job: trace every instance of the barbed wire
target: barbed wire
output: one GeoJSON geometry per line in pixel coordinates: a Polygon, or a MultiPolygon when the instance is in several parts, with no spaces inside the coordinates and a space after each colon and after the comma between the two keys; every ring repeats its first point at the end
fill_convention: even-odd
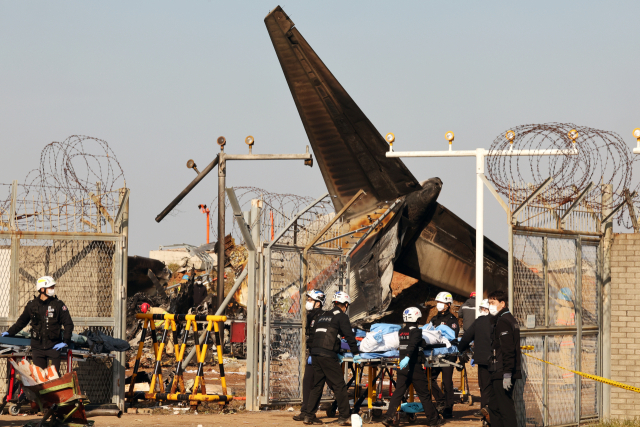
{"type": "MultiPolygon", "coordinates": [[[[115,192],[126,185],[124,172],[114,152],[105,140],[83,135],[73,135],[61,142],[51,142],[41,150],[39,167],[30,171],[19,185],[18,202],[16,208],[16,219],[26,223],[19,229],[27,228],[36,230],[69,231],[85,225],[95,230],[96,224],[91,225],[90,218],[101,218],[103,224],[107,222],[105,218],[98,214],[96,204],[90,200],[90,191],[99,199],[99,204],[113,216],[119,207],[119,197],[115,192]]],[[[0,209],[7,214],[11,200],[10,196],[0,202],[0,209]]]]}
{"type": "MultiPolygon", "coordinates": [[[[507,131],[497,136],[490,147],[487,159],[487,171],[489,180],[493,183],[497,191],[516,203],[521,203],[531,192],[532,187],[539,187],[549,176],[554,179],[539,197],[539,201],[554,208],[562,206],[574,200],[592,181],[595,185],[583,203],[598,213],[604,208],[611,208],[625,201],[625,191],[637,193],[632,197],[635,202],[640,200],[638,193],[640,183],[633,182],[633,166],[636,161],[630,148],[617,133],[568,123],[546,123],[544,124],[528,124],[509,129],[514,132],[513,150],[577,149],[577,155],[533,156],[518,155],[512,156],[491,155],[497,151],[508,150],[512,147],[506,136],[507,131]],[[602,184],[611,184],[613,189],[613,199],[610,205],[602,206],[602,184]],[[574,129],[578,134],[574,144],[568,133],[574,129]]],[[[616,216],[618,224],[626,228],[631,228],[628,208],[623,208],[616,216]]]]}
{"type": "MultiPolygon", "coordinates": [[[[263,201],[263,208],[260,216],[261,224],[261,234],[264,240],[269,240],[271,213],[274,215],[274,230],[275,234],[295,214],[316,199],[308,196],[301,196],[289,193],[276,193],[258,187],[248,186],[233,187],[239,203],[244,210],[250,210],[251,199],[259,199],[263,201]]],[[[210,203],[210,221],[212,241],[216,241],[218,237],[217,232],[217,196],[210,203]]],[[[312,208],[309,214],[319,217],[327,216],[335,211],[331,202],[321,202],[312,208]]],[[[230,233],[236,240],[236,244],[242,244],[244,240],[235,220],[230,221],[226,220],[227,230],[231,229],[230,233]]],[[[225,203],[227,214],[231,213],[228,199],[225,203]]],[[[258,219],[254,219],[251,225],[252,229],[258,219]]]]}

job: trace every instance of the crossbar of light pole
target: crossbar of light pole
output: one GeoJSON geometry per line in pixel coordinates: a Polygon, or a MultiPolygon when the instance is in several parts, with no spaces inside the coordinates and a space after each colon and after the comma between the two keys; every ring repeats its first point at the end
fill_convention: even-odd
{"type": "MultiPolygon", "coordinates": [[[[484,200],[484,183],[482,177],[484,177],[484,161],[485,157],[500,156],[543,156],[566,155],[578,155],[578,150],[574,147],[570,149],[511,150],[499,150],[491,151],[481,148],[475,150],[443,151],[415,151],[395,152],[390,146],[390,150],[386,154],[386,158],[415,157],[476,157],[476,258],[475,262],[476,290],[476,294],[480,296],[476,298],[476,313],[479,312],[480,305],[484,292],[483,280],[484,268],[484,229],[483,222],[484,200]]],[[[513,304],[512,298],[510,298],[509,305],[513,304]]],[[[509,292],[511,295],[511,286],[509,292]]]]}

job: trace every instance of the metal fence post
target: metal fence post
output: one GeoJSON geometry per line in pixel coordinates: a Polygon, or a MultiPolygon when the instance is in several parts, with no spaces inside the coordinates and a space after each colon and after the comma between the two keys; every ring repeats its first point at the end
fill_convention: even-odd
{"type": "MultiPolygon", "coordinates": [[[[582,354],[582,241],[579,235],[576,241],[576,294],[575,298],[576,302],[574,305],[575,309],[575,323],[577,328],[576,335],[576,341],[575,345],[576,349],[576,353],[575,370],[581,372],[582,370],[581,362],[582,354]]],[[[576,400],[575,404],[576,410],[576,422],[580,423],[581,411],[581,376],[574,374],[576,385],[576,400]]]]}
{"type": "MultiPolygon", "coordinates": [[[[128,262],[128,243],[129,221],[129,203],[130,197],[125,197],[126,193],[131,190],[124,188],[120,190],[120,200],[122,212],[121,229],[122,238],[120,256],[120,268],[121,274],[116,284],[117,290],[116,298],[114,298],[114,331],[113,333],[115,338],[126,339],[127,284],[128,262]]],[[[121,410],[124,410],[125,375],[126,367],[126,354],[121,352],[114,361],[115,367],[113,371],[114,388],[118,394],[114,396],[115,402],[121,410]]]]}
{"type": "Polygon", "coordinates": [[[17,188],[18,183],[15,179],[12,183],[11,196],[9,223],[11,234],[10,268],[10,296],[9,319],[13,321],[17,320],[19,313],[19,263],[20,241],[19,237],[15,232],[17,229],[15,219],[16,214],[17,188]]]}
{"type": "MultiPolygon", "coordinates": [[[[611,249],[613,241],[613,221],[611,219],[601,226],[604,228],[604,235],[602,240],[603,252],[602,276],[603,282],[602,297],[602,342],[601,355],[602,375],[606,378],[611,378],[611,249]]],[[[602,218],[606,217],[612,212],[613,198],[613,189],[611,184],[604,184],[602,190],[602,218]]],[[[611,399],[611,385],[603,385],[602,394],[602,418],[607,419],[611,417],[610,407],[611,399]]]]}

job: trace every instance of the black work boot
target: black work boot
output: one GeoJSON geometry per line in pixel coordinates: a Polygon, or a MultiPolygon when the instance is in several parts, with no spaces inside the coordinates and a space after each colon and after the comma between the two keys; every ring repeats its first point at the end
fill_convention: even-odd
{"type": "Polygon", "coordinates": [[[305,416],[304,415],[303,413],[296,414],[298,415],[293,416],[293,420],[296,421],[304,421],[305,416]]]}
{"type": "Polygon", "coordinates": [[[305,416],[303,423],[306,425],[323,425],[324,423],[314,415],[312,416],[305,416]]]}
{"type": "Polygon", "coordinates": [[[390,417],[392,418],[386,418],[381,421],[381,422],[384,426],[389,427],[394,426],[395,419],[393,418],[395,417],[390,417]]]}
{"type": "Polygon", "coordinates": [[[443,412],[442,411],[443,418],[448,419],[452,418],[453,416],[452,408],[445,408],[443,412]]]}
{"type": "Polygon", "coordinates": [[[480,412],[481,412],[484,418],[487,422],[490,422],[490,415],[488,409],[489,408],[483,407],[480,412]]]}
{"type": "Polygon", "coordinates": [[[337,421],[337,425],[340,426],[351,426],[351,419],[349,418],[339,418],[337,421]]]}

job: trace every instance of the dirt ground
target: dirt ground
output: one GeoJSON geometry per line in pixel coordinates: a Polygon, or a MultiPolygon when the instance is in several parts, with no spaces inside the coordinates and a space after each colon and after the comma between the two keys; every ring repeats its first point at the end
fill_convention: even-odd
{"type": "MultiPolygon", "coordinates": [[[[138,414],[125,414],[120,419],[113,417],[94,417],[96,427],[120,427],[153,426],[208,427],[226,427],[230,426],[238,427],[280,426],[303,427],[302,422],[294,422],[291,417],[296,413],[283,410],[269,410],[271,411],[249,412],[243,411],[231,414],[163,414],[142,415],[138,414]]],[[[473,426],[481,426],[481,421],[470,415],[478,409],[477,405],[472,408],[466,405],[455,405],[454,410],[454,418],[445,424],[452,427],[473,426]]],[[[20,416],[14,417],[4,414],[0,419],[0,427],[21,426],[29,420],[38,419],[34,416],[20,416]]],[[[415,424],[410,424],[402,421],[400,425],[426,425],[426,420],[421,413],[415,424]]],[[[319,417],[326,423],[338,420],[336,418],[325,418],[324,413],[318,412],[319,417]]],[[[382,426],[382,424],[374,421],[371,426],[382,426]]]]}
{"type": "MultiPolygon", "coordinates": [[[[165,410],[155,407],[152,414],[124,414],[120,419],[113,417],[94,417],[96,427],[174,426],[187,427],[227,427],[231,425],[235,427],[268,426],[292,426],[302,427],[303,423],[293,421],[292,416],[298,413],[299,406],[294,406],[292,413],[285,408],[248,412],[244,410],[244,400],[235,400],[229,404],[229,409],[220,412],[221,407],[216,404],[212,404],[208,407],[200,407],[197,413],[180,409],[179,414],[175,414],[173,409],[165,410]]],[[[476,368],[472,368],[467,364],[470,390],[473,397],[474,405],[463,404],[459,403],[454,406],[454,417],[445,424],[452,427],[473,426],[481,427],[481,419],[472,415],[479,410],[479,390],[477,384],[476,368]]],[[[3,414],[0,418],[0,427],[21,426],[29,420],[36,419],[34,415],[20,415],[15,417],[3,414]]],[[[245,396],[244,375],[234,374],[227,375],[228,384],[236,396],[245,396]]],[[[209,384],[218,384],[219,377],[213,368],[208,368],[206,375],[209,384]]],[[[325,412],[320,409],[317,416],[328,424],[335,422],[338,418],[327,418],[325,412]]],[[[454,387],[460,387],[460,374],[454,370],[454,387]]],[[[414,425],[426,425],[424,414],[419,414],[417,421],[414,425]]],[[[375,418],[371,426],[382,426],[375,418]]],[[[401,421],[400,425],[407,426],[412,425],[405,421],[401,421]]],[[[184,377],[189,378],[189,372],[184,377]]],[[[139,406],[148,406],[143,404],[139,406]]]]}

